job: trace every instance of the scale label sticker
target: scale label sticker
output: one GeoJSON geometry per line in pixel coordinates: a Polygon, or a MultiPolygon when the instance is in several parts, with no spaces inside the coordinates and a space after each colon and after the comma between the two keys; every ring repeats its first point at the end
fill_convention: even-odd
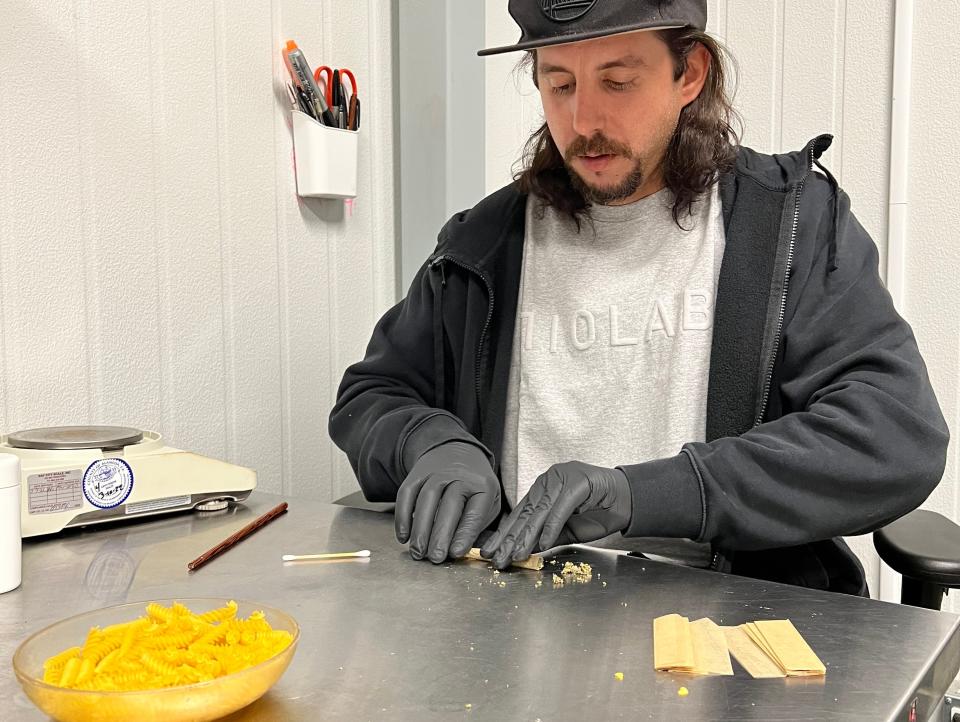
{"type": "Polygon", "coordinates": [[[188,505],[191,501],[191,494],[150,500],[148,501],[128,503],[125,507],[125,514],[135,514],[149,511],[153,511],[180,506],[188,505]]]}
{"type": "Polygon", "coordinates": [[[123,503],[132,491],[134,480],[133,471],[127,462],[118,458],[108,458],[95,461],[88,466],[83,476],[82,484],[83,494],[90,503],[99,508],[113,508],[123,503]]]}
{"type": "Polygon", "coordinates": [[[46,514],[82,508],[83,500],[81,490],[82,470],[78,469],[31,474],[27,478],[28,514],[46,514]]]}

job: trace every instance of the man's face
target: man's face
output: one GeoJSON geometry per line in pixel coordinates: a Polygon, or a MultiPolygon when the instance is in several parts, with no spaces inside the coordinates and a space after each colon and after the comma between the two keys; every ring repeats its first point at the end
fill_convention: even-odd
{"type": "Polygon", "coordinates": [[[551,134],[565,161],[574,183],[590,202],[613,205],[633,202],[662,188],[661,163],[678,121],[681,110],[699,95],[709,66],[709,53],[700,46],[688,56],[688,69],[680,79],[674,81],[674,62],[667,46],[654,32],[638,32],[537,49],[537,78],[545,116],[551,134]]]}

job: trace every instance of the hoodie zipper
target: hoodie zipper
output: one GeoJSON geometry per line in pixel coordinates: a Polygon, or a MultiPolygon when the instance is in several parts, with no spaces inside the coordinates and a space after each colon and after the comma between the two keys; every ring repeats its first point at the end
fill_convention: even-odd
{"type": "MultiPolygon", "coordinates": [[[[800,201],[805,183],[805,177],[798,182],[797,188],[793,221],[789,243],[783,285],[780,302],[776,331],[773,342],[772,353],[765,377],[764,390],[759,411],[754,421],[754,428],[760,425],[766,412],[769,401],[773,373],[782,335],[785,318],[786,305],[790,274],[792,267],[799,222],[799,212],[800,201]]],[[[716,571],[719,565],[720,553],[715,551],[712,556],[709,568],[716,571]]],[[[810,148],[808,162],[808,172],[812,171],[814,163],[814,149],[810,148]]]]}
{"type": "MultiPolygon", "coordinates": [[[[754,423],[754,428],[761,424],[768,405],[774,368],[780,344],[784,324],[789,280],[794,258],[796,238],[798,230],[800,202],[805,183],[805,177],[799,181],[797,188],[793,222],[789,244],[782,292],[781,297],[776,331],[773,342],[772,353],[765,378],[764,391],[759,412],[754,423]]],[[[808,161],[808,172],[812,171],[814,160],[814,151],[811,146],[808,161]]]]}
{"type": "MultiPolygon", "coordinates": [[[[443,275],[443,268],[442,263],[447,261],[478,276],[483,282],[488,294],[488,309],[486,319],[481,334],[475,358],[475,390],[478,407],[478,417],[480,421],[482,431],[482,414],[479,415],[481,394],[480,364],[485,341],[492,319],[494,307],[493,289],[485,276],[476,268],[468,265],[448,255],[442,255],[432,260],[430,264],[431,268],[439,266],[443,275]]],[[[445,285],[445,275],[442,281],[445,285]]]]}

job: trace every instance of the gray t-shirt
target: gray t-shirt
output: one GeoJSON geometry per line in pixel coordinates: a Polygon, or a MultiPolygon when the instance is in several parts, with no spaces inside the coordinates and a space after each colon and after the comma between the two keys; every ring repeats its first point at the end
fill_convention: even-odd
{"type": "Polygon", "coordinates": [[[553,464],[573,460],[609,467],[676,455],[684,443],[704,440],[706,405],[716,287],[725,241],[717,186],[693,206],[693,215],[684,220],[685,232],[672,220],[672,194],[668,188],[626,206],[594,206],[578,231],[572,219],[553,210],[532,199],[527,208],[522,277],[508,389],[502,469],[505,492],[512,506],[524,495],[537,477],[553,464]]]}

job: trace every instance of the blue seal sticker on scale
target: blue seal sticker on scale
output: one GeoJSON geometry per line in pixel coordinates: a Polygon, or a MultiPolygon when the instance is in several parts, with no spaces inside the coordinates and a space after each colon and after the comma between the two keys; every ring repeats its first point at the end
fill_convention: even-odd
{"type": "Polygon", "coordinates": [[[84,495],[89,502],[98,508],[113,508],[123,503],[131,493],[134,481],[133,471],[126,461],[116,458],[108,458],[94,461],[85,471],[82,482],[82,487],[84,495]]]}

